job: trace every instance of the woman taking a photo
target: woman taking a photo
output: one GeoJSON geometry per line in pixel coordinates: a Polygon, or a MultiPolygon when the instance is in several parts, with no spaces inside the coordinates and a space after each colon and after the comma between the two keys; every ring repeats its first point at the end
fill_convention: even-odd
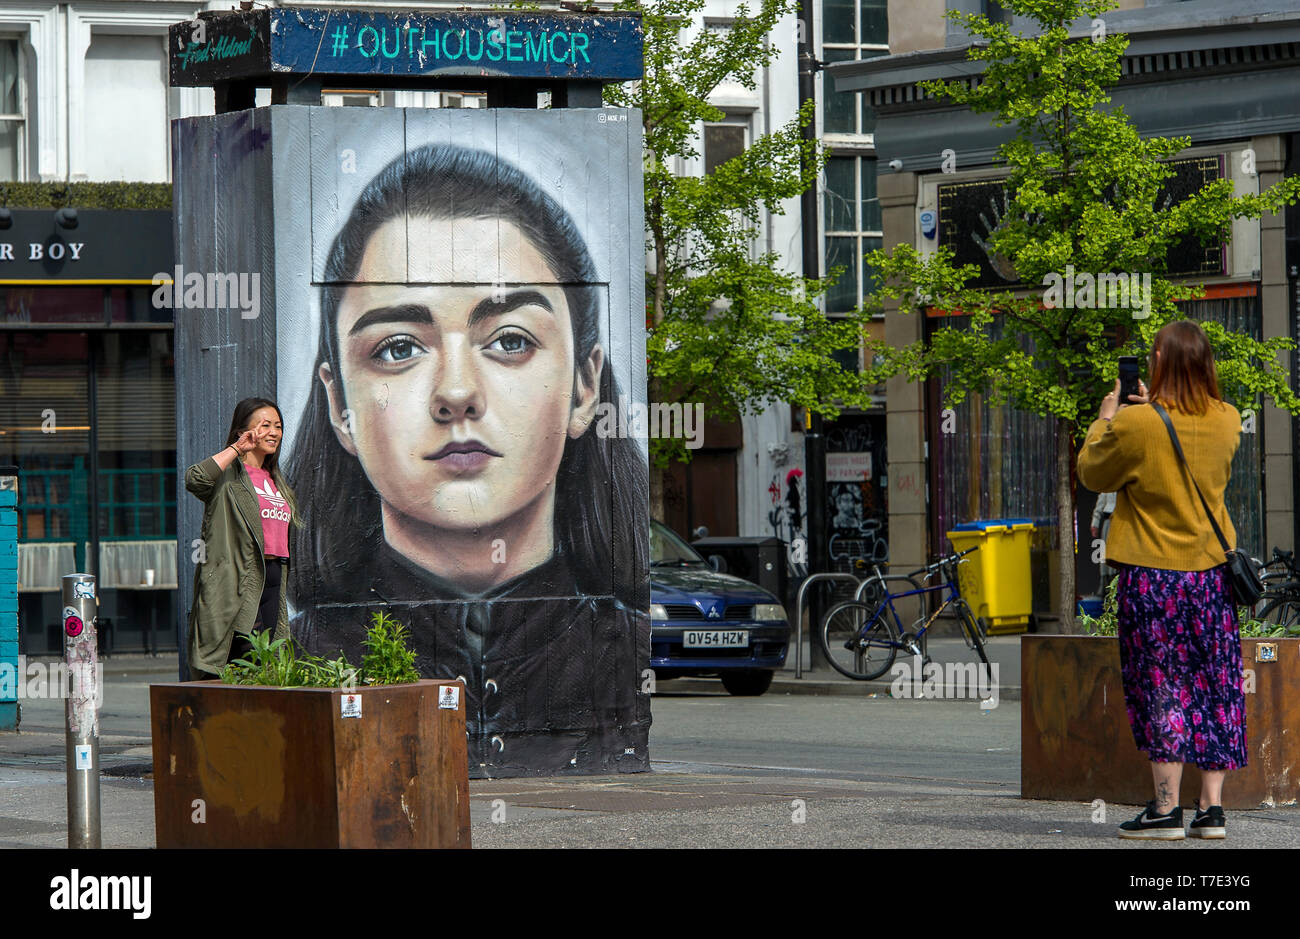
{"type": "Polygon", "coordinates": [[[248,398],[237,403],[224,449],[186,470],[185,487],[205,503],[201,534],[203,554],[197,567],[189,623],[189,659],[193,679],[217,676],[229,661],[242,657],[252,648],[245,636],[256,630],[270,629],[276,637],[288,635],[286,570],[289,554],[289,527],[296,513],[293,495],[276,465],[284,426],[276,403],[263,398],[248,398]]]}
{"type": "Polygon", "coordinates": [[[1167,324],[1156,334],[1148,364],[1151,386],[1125,404],[1119,402],[1119,385],[1103,400],[1097,420],[1091,425],[1078,459],[1079,480],[1093,491],[1117,493],[1107,544],[1107,563],[1118,570],[1118,633],[1127,712],[1137,747],[1150,757],[1156,796],[1137,818],[1120,826],[1121,838],[1172,840],[1185,838],[1179,792],[1183,764],[1190,762],[1202,770],[1201,793],[1189,833],[1195,838],[1225,837],[1222,789],[1226,771],[1246,766],[1247,750],[1240,639],[1225,554],[1193,485],[1193,478],[1229,544],[1235,548],[1235,533],[1223,501],[1241,431],[1240,413],[1221,399],[1211,345],[1198,324],[1186,320],[1167,324]],[[1178,457],[1157,404],[1169,414],[1187,463],[1178,457]]]}

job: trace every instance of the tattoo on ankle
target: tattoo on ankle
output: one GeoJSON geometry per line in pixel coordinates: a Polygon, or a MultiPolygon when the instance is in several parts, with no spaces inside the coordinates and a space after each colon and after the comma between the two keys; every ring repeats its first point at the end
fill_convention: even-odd
{"type": "Polygon", "coordinates": [[[1170,787],[1167,781],[1161,781],[1157,788],[1157,805],[1161,814],[1168,814],[1172,807],[1174,802],[1170,787]]]}

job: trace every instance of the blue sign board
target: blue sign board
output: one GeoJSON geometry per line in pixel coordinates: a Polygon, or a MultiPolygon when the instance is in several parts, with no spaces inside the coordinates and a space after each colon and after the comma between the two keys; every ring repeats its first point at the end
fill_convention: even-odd
{"type": "Polygon", "coordinates": [[[197,86],[222,81],[296,75],[418,77],[465,76],[614,82],[638,79],[643,75],[641,18],[636,14],[533,12],[362,12],[294,8],[204,13],[195,21],[172,25],[168,41],[172,86],[197,86]]]}

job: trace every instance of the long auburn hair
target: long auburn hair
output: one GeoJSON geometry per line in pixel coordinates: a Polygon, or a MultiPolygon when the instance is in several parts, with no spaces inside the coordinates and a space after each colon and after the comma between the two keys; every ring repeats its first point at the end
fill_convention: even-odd
{"type": "Polygon", "coordinates": [[[1211,401],[1222,402],[1212,347],[1203,329],[1195,321],[1181,320],[1166,324],[1155,334],[1149,359],[1150,399],[1174,405],[1183,413],[1205,415],[1211,401]]]}
{"type": "MultiPolygon", "coordinates": [[[[339,445],[331,423],[328,397],[317,376],[321,363],[329,363],[335,376],[341,375],[337,318],[343,292],[358,273],[369,239],[386,221],[404,215],[434,219],[499,218],[515,224],[541,255],[564,290],[571,314],[576,370],[582,368],[599,338],[600,291],[594,285],[597,273],[582,236],[567,211],[522,171],[490,152],[452,145],[427,145],[401,154],[369,181],[329,250],[321,296],[321,330],[308,400],[289,461],[289,478],[298,498],[303,521],[292,548],[301,562],[289,572],[295,605],[366,600],[371,585],[356,583],[356,560],[376,557],[384,542],[380,498],[358,460],[339,445]]],[[[648,608],[648,468],[634,442],[625,438],[600,439],[590,427],[581,437],[567,439],[556,479],[554,552],[565,557],[583,594],[604,594],[612,588],[615,597],[633,609],[648,608]]],[[[606,354],[599,383],[600,402],[618,402],[618,389],[606,354]]]]}
{"type": "MultiPolygon", "coordinates": [[[[283,428],[283,416],[278,406],[274,401],[260,397],[250,397],[241,400],[236,404],[231,423],[226,446],[232,446],[248,428],[251,417],[258,409],[269,407],[275,410],[283,428]]],[[[281,447],[277,447],[276,451],[263,458],[262,468],[273,478],[276,474],[281,447]]]]}

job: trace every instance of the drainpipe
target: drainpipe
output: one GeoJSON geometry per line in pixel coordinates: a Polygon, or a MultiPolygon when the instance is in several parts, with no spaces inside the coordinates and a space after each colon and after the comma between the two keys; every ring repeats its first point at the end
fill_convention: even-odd
{"type": "MultiPolygon", "coordinates": [[[[809,414],[805,428],[806,524],[809,574],[828,571],[825,514],[825,446],[822,415],[809,414]]],[[[815,75],[823,66],[814,55],[813,37],[815,28],[813,0],[800,0],[799,15],[803,25],[798,44],[798,100],[801,108],[807,100],[815,100],[815,75]]],[[[801,195],[802,270],[805,278],[820,277],[820,246],[818,240],[817,186],[813,185],[801,195]]],[[[815,634],[822,615],[821,590],[813,590],[810,605],[810,636],[815,634]]],[[[824,668],[827,664],[817,642],[811,642],[809,662],[812,669],[824,668]]],[[[816,124],[816,120],[801,130],[804,141],[816,140],[816,124]]]]}

